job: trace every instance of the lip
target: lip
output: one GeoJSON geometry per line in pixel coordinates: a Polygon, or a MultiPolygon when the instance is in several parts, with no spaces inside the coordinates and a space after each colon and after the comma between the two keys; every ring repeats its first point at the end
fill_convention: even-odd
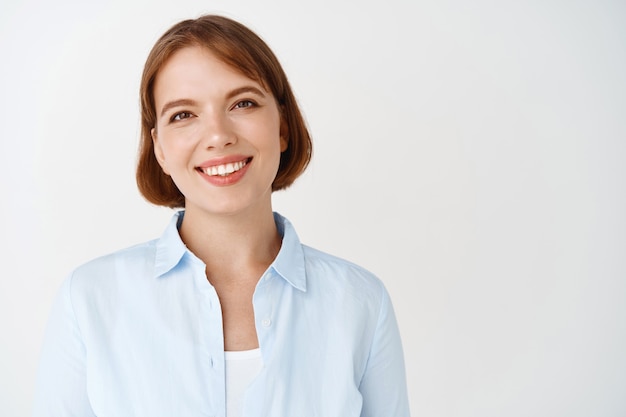
{"type": "Polygon", "coordinates": [[[230,155],[221,157],[213,158],[202,163],[196,166],[197,168],[204,169],[214,166],[222,165],[230,163],[238,162],[250,159],[252,158],[249,156],[235,154],[237,155],[230,155]]]}
{"type": "Polygon", "coordinates": [[[243,177],[251,164],[253,159],[251,156],[237,155],[230,155],[228,156],[214,158],[204,162],[196,167],[196,170],[203,179],[212,185],[221,187],[233,185],[239,182],[243,177]],[[218,175],[213,176],[207,175],[203,170],[210,167],[241,161],[247,161],[247,163],[239,170],[223,177],[218,175]]]}

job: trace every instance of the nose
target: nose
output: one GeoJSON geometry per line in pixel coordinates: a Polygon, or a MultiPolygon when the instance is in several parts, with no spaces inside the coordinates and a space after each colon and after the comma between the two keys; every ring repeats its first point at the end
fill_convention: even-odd
{"type": "Polygon", "coordinates": [[[214,148],[219,149],[232,145],[236,143],[236,136],[231,126],[231,122],[225,114],[218,112],[213,112],[209,113],[206,113],[202,124],[202,145],[208,149],[214,148]]]}

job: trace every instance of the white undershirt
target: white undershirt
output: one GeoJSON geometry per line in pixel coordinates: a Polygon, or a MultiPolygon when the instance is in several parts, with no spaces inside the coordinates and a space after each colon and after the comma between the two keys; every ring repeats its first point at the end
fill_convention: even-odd
{"type": "Polygon", "coordinates": [[[240,417],[242,414],[243,403],[245,391],[247,387],[260,372],[263,366],[260,348],[243,351],[225,351],[226,413],[226,417],[240,417]]]}

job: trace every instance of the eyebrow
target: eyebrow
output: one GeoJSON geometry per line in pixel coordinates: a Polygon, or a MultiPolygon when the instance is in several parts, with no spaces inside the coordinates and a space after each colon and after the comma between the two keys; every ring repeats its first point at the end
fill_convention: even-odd
{"type": "MultiPolygon", "coordinates": [[[[244,86],[235,89],[231,91],[226,95],[226,99],[231,99],[236,96],[245,93],[252,93],[261,97],[265,97],[267,95],[258,88],[253,86],[244,86]]],[[[161,111],[160,117],[164,116],[166,112],[173,108],[181,106],[193,106],[197,105],[197,101],[190,99],[179,99],[165,103],[161,111]]]]}
{"type": "Polygon", "coordinates": [[[252,86],[243,86],[241,87],[233,90],[227,94],[226,99],[230,99],[240,94],[247,93],[252,93],[257,95],[261,97],[265,97],[266,93],[265,95],[259,88],[252,86]]]}

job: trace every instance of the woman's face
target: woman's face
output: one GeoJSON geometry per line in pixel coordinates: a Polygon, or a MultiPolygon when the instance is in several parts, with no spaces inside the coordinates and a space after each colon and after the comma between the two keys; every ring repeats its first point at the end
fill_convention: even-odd
{"type": "Polygon", "coordinates": [[[250,79],[218,59],[206,48],[193,46],[181,49],[168,59],[157,75],[154,86],[154,94],[157,122],[152,134],[157,159],[165,173],[169,175],[185,197],[186,211],[200,210],[212,214],[232,214],[249,210],[262,210],[271,207],[272,183],[278,170],[281,152],[287,148],[286,138],[281,137],[281,116],[275,98],[257,82],[250,79]]]}

